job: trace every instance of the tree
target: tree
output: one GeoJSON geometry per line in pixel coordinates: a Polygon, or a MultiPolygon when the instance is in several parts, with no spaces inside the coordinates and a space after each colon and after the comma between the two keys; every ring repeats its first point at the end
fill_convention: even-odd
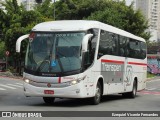
{"type": "Polygon", "coordinates": [[[96,11],[103,10],[104,7],[105,9],[106,3],[105,5],[106,0],[98,0],[100,1],[96,0],[61,0],[57,2],[56,1],[55,7],[56,5],[56,19],[59,20],[73,20],[71,19],[77,20],[85,18],[83,17],[87,17],[89,16],[96,11]]]}
{"type": "Polygon", "coordinates": [[[133,8],[133,2],[130,6],[126,6],[125,1],[125,0],[118,2],[111,0],[66,0],[62,0],[58,2],[56,2],[56,19],[59,20],[77,20],[81,19],[96,20],[119,28],[129,32],[138,36],[142,37],[148,41],[151,36],[149,32],[146,32],[146,30],[149,26],[148,27],[148,22],[142,14],[140,10],[134,11],[133,8]]]}
{"type": "Polygon", "coordinates": [[[111,25],[119,28],[129,32],[135,35],[142,37],[148,41],[151,36],[149,32],[146,32],[146,30],[149,26],[148,27],[148,22],[139,10],[135,11],[133,9],[133,4],[129,5],[131,6],[126,6],[124,1],[120,2],[109,1],[105,3],[108,4],[106,8],[102,11],[98,11],[93,13],[87,18],[84,19],[95,20],[100,21],[111,25]]]}
{"type": "Polygon", "coordinates": [[[51,0],[45,0],[43,3],[39,4],[37,4],[34,11],[39,12],[42,16],[46,18],[46,21],[48,19],[49,20],[53,20],[53,14],[54,8],[54,4],[51,4],[51,0]]]}
{"type": "Polygon", "coordinates": [[[5,55],[4,56],[5,52],[5,43],[4,42],[0,42],[0,59],[2,59],[5,55]]]}
{"type": "Polygon", "coordinates": [[[27,34],[30,32],[32,27],[38,23],[45,21],[46,19],[43,15],[38,12],[34,11],[26,11],[23,6],[18,6],[16,1],[14,0],[6,0],[6,3],[1,4],[6,7],[6,12],[0,10],[0,16],[2,16],[2,18],[0,21],[0,26],[2,26],[1,35],[2,33],[1,40],[4,41],[6,48],[6,50],[10,51],[10,60],[15,62],[12,62],[14,66],[20,66],[18,65],[22,62],[21,61],[24,61],[26,49],[27,41],[22,42],[22,50],[21,54],[17,54],[15,50],[15,47],[17,39],[22,35],[27,34]],[[23,57],[23,60],[22,59],[23,57]]]}

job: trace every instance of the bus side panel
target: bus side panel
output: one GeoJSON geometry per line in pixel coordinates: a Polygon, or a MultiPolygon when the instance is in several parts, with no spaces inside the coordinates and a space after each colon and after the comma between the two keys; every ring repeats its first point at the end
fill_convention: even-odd
{"type": "Polygon", "coordinates": [[[135,59],[131,58],[127,58],[127,62],[125,70],[125,91],[128,92],[132,91],[133,85],[134,80],[137,80],[137,90],[142,90],[144,89],[146,85],[145,86],[146,82],[145,83],[146,79],[146,68],[147,70],[146,60],[135,59]]]}
{"type": "Polygon", "coordinates": [[[108,85],[108,91],[106,92],[107,94],[120,93],[124,91],[123,78],[124,80],[123,76],[124,72],[124,62],[125,58],[124,57],[114,56],[108,55],[106,55],[102,57],[100,63],[101,61],[101,75],[103,76],[104,80],[105,86],[108,85]]]}

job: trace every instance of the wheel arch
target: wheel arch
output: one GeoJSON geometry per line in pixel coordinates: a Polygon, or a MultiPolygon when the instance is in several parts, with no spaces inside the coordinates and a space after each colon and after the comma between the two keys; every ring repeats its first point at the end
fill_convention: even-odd
{"type": "Polygon", "coordinates": [[[138,77],[134,77],[133,83],[133,85],[135,81],[136,82],[136,86],[138,89],[138,77]]]}
{"type": "Polygon", "coordinates": [[[97,83],[99,82],[101,86],[102,96],[104,92],[104,81],[103,77],[99,77],[97,83]]]}

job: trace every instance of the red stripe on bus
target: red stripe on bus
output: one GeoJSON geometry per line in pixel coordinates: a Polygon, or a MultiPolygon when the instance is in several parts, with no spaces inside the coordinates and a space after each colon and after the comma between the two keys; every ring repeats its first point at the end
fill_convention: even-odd
{"type": "Polygon", "coordinates": [[[101,62],[105,62],[114,63],[120,64],[124,64],[124,61],[111,60],[101,59],[101,62]]]}
{"type": "Polygon", "coordinates": [[[128,62],[128,64],[137,65],[147,66],[147,64],[143,63],[132,62],[128,62]]]}
{"type": "Polygon", "coordinates": [[[61,83],[61,77],[58,78],[58,83],[61,83]]]}

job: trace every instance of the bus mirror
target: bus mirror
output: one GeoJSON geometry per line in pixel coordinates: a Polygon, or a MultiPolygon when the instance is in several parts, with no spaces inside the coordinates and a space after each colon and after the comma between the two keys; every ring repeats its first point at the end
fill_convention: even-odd
{"type": "Polygon", "coordinates": [[[18,38],[16,42],[16,52],[20,52],[21,44],[21,42],[25,39],[29,37],[29,34],[25,34],[27,35],[24,35],[18,38]]]}
{"type": "Polygon", "coordinates": [[[88,47],[88,43],[89,39],[94,35],[92,34],[88,34],[84,36],[82,43],[82,52],[87,52],[88,47]]]}

